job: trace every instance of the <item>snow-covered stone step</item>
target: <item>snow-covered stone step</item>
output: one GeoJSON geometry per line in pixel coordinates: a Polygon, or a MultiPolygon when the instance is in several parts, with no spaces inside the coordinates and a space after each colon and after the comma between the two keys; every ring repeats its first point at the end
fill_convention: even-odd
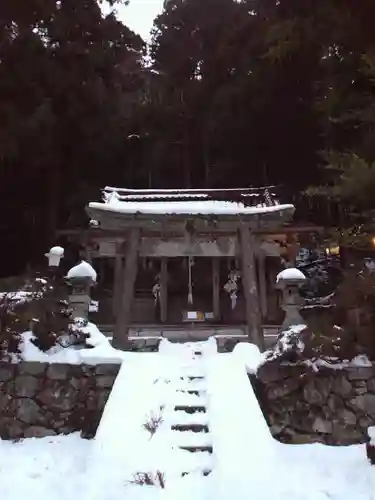
{"type": "Polygon", "coordinates": [[[212,337],[207,340],[201,341],[196,341],[180,343],[174,343],[170,342],[166,339],[164,339],[160,342],[158,351],[164,355],[169,355],[185,357],[193,356],[195,352],[202,352],[202,354],[208,356],[217,354],[217,344],[216,340],[212,337]]]}
{"type": "Polygon", "coordinates": [[[195,453],[192,453],[189,451],[178,448],[176,459],[173,463],[174,468],[181,473],[192,473],[196,472],[201,473],[208,470],[212,470],[213,466],[213,459],[212,454],[206,451],[199,451],[195,453]]]}
{"type": "Polygon", "coordinates": [[[186,448],[187,447],[196,447],[198,448],[210,446],[212,447],[212,435],[208,432],[209,433],[203,432],[197,432],[187,431],[183,432],[179,431],[171,430],[171,439],[177,446],[186,448]]]}
{"type": "Polygon", "coordinates": [[[203,470],[194,471],[184,472],[181,474],[183,478],[184,477],[190,474],[196,474],[197,472],[203,475],[203,476],[207,476],[213,471],[210,469],[201,469],[203,470]]]}
{"type": "Polygon", "coordinates": [[[206,444],[208,445],[184,445],[179,447],[183,450],[184,450],[188,451],[195,454],[195,453],[200,452],[206,452],[212,455],[213,451],[212,445],[206,444]]]}
{"type": "Polygon", "coordinates": [[[198,397],[198,398],[207,400],[208,386],[192,385],[185,384],[181,386],[177,384],[176,389],[175,389],[179,396],[177,397],[182,398],[181,394],[186,394],[187,396],[188,397],[193,396],[198,397]]]}
{"type": "Polygon", "coordinates": [[[194,368],[187,370],[184,372],[180,372],[180,379],[181,381],[190,382],[194,381],[195,382],[204,380],[206,375],[204,371],[205,370],[194,368]]]}
{"type": "Polygon", "coordinates": [[[177,412],[181,411],[190,414],[198,415],[197,414],[201,413],[205,414],[207,410],[207,409],[206,405],[201,405],[197,404],[189,405],[180,404],[175,406],[174,410],[177,412]]]}
{"type": "Polygon", "coordinates": [[[179,424],[182,425],[190,425],[188,424],[197,425],[208,425],[209,420],[207,412],[202,412],[188,413],[184,411],[176,411],[171,414],[167,421],[171,425],[179,424]]]}
{"type": "Polygon", "coordinates": [[[177,392],[181,392],[190,394],[202,397],[205,397],[207,392],[206,389],[177,389],[177,392]]]}
{"type": "Polygon", "coordinates": [[[167,380],[175,382],[179,380],[190,380],[195,377],[201,377],[201,379],[206,377],[206,372],[201,364],[198,366],[188,366],[185,368],[178,366],[175,370],[170,370],[168,374],[164,374],[160,377],[160,381],[165,381],[167,380]]]}
{"type": "Polygon", "coordinates": [[[171,429],[175,431],[184,432],[191,432],[189,431],[196,433],[201,432],[208,433],[209,429],[208,425],[204,424],[190,423],[186,424],[176,423],[177,424],[172,424],[171,429]]]}
{"type": "Polygon", "coordinates": [[[181,381],[192,383],[202,383],[206,380],[205,378],[205,374],[201,371],[194,370],[189,370],[189,373],[185,374],[183,374],[180,378],[181,381]]]}
{"type": "Polygon", "coordinates": [[[202,363],[198,363],[194,364],[190,364],[184,367],[179,367],[179,368],[178,372],[180,376],[184,378],[197,376],[200,377],[205,377],[206,373],[206,372],[202,363]]]}
{"type": "Polygon", "coordinates": [[[176,391],[173,397],[173,402],[175,406],[183,405],[186,406],[207,406],[208,398],[204,393],[199,393],[199,395],[193,394],[189,394],[188,392],[184,392],[176,391]]]}
{"type": "Polygon", "coordinates": [[[185,390],[207,390],[208,385],[206,381],[204,380],[189,380],[184,379],[186,380],[182,380],[177,383],[176,384],[176,390],[180,390],[178,391],[185,390]]]}

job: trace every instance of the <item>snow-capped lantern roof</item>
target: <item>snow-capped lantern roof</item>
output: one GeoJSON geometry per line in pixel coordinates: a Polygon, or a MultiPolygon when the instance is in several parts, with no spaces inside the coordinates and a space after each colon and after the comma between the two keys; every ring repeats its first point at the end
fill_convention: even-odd
{"type": "Polygon", "coordinates": [[[50,249],[49,254],[57,255],[61,257],[64,255],[64,248],[60,246],[55,246],[50,249]]]}
{"type": "Polygon", "coordinates": [[[277,276],[276,280],[276,284],[282,287],[289,284],[293,285],[301,285],[306,281],[306,277],[301,271],[296,268],[287,268],[280,272],[277,276]]]}
{"type": "Polygon", "coordinates": [[[48,259],[49,268],[50,267],[58,267],[60,263],[61,258],[64,256],[64,248],[60,246],[54,246],[45,255],[48,259]]]}
{"type": "Polygon", "coordinates": [[[68,272],[66,276],[67,280],[88,280],[95,284],[97,278],[97,274],[94,268],[89,263],[85,261],[81,261],[79,264],[71,268],[68,272]]]}

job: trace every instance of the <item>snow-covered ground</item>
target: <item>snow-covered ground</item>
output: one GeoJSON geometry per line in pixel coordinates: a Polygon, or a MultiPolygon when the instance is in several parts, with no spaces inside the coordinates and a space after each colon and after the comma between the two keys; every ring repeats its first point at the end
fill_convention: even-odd
{"type": "MultiPolygon", "coordinates": [[[[330,447],[317,444],[292,446],[279,444],[276,448],[280,461],[277,465],[270,463],[265,473],[265,477],[255,478],[251,472],[255,465],[252,459],[251,449],[246,457],[233,457],[234,460],[241,460],[248,463],[248,477],[234,478],[231,484],[221,485],[221,493],[210,476],[196,480],[182,479],[178,500],[228,500],[232,499],[281,500],[373,500],[375,492],[375,468],[367,464],[364,446],[330,447]]],[[[0,498],[8,500],[37,500],[44,498],[51,500],[71,500],[83,496],[90,486],[94,486],[99,478],[88,475],[87,462],[95,442],[81,439],[78,434],[68,436],[36,439],[29,439],[19,443],[0,441],[0,498]]],[[[143,487],[130,485],[124,476],[123,486],[115,491],[108,485],[108,492],[100,500],[109,500],[138,499],[143,500],[176,499],[167,488],[163,490],[148,486],[143,487]]],[[[103,474],[110,465],[103,462],[103,474]]]]}
{"type": "Polygon", "coordinates": [[[285,445],[272,440],[251,388],[247,381],[246,370],[253,371],[262,359],[253,348],[238,347],[234,353],[218,354],[214,339],[206,342],[178,345],[163,341],[159,353],[132,353],[125,358],[107,405],[95,439],[91,441],[81,439],[78,434],[50,438],[30,439],[17,443],[0,441],[0,498],[14,500],[47,498],[51,500],[66,500],[79,497],[85,500],[192,500],[249,500],[375,500],[375,468],[368,464],[364,446],[332,447],[320,445],[285,445]],[[165,488],[134,484],[135,473],[155,473],[162,472],[165,488]],[[176,425],[208,425],[208,432],[180,431],[171,428],[176,425]],[[180,447],[212,445],[213,453],[203,451],[192,453],[180,447]],[[206,412],[190,413],[174,407],[205,406],[206,412]],[[152,434],[144,425],[152,417],[161,420],[152,434]],[[208,470],[213,471],[206,478],[202,473],[208,470]]]}

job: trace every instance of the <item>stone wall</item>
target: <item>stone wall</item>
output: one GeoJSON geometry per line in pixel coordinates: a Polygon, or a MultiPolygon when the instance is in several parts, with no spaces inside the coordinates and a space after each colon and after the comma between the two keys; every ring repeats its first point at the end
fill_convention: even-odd
{"type": "Polygon", "coordinates": [[[348,366],[342,369],[322,368],[316,371],[305,365],[284,365],[277,362],[271,362],[262,366],[258,372],[254,387],[260,401],[261,406],[273,434],[280,441],[292,443],[321,442],[329,444],[348,444],[365,442],[367,428],[375,424],[375,366],[356,367],[348,366]]]}
{"type": "Polygon", "coordinates": [[[120,365],[104,364],[94,366],[84,365],[53,364],[34,362],[24,362],[17,364],[0,363],[0,438],[5,439],[16,439],[24,437],[37,437],[81,431],[83,437],[94,437],[101,416],[110,391],[119,370],[120,365]]]}

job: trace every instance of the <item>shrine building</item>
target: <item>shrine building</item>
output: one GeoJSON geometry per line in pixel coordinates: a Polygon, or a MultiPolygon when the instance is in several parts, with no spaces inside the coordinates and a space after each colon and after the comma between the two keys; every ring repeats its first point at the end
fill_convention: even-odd
{"type": "Polygon", "coordinates": [[[181,337],[190,329],[212,332],[229,331],[240,331],[260,347],[264,348],[264,331],[270,328],[276,330],[281,323],[283,316],[275,283],[277,274],[286,266],[292,265],[298,248],[298,235],[314,229],[290,225],[295,210],[293,205],[279,203],[271,188],[255,188],[215,190],[137,190],[105,187],[102,201],[88,203],[86,210],[90,219],[90,228],[78,231],[85,259],[92,262],[99,275],[97,294],[99,300],[98,323],[108,325],[113,334],[113,344],[119,348],[126,348],[130,332],[153,329],[168,337],[168,330],[180,331],[181,337]]]}

